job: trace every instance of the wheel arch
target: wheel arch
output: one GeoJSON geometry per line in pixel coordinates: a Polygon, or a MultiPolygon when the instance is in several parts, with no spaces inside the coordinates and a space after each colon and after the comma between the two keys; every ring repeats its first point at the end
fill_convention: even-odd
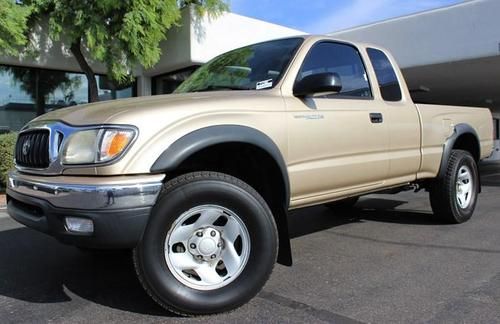
{"type": "MultiPolygon", "coordinates": [[[[438,177],[441,177],[445,173],[452,150],[457,149],[463,150],[469,152],[473,157],[477,164],[480,159],[480,145],[479,138],[476,132],[473,127],[468,124],[462,123],[455,125],[453,134],[446,140],[444,146],[443,155],[441,161],[438,177]]],[[[481,192],[481,184],[479,189],[481,192]]]]}

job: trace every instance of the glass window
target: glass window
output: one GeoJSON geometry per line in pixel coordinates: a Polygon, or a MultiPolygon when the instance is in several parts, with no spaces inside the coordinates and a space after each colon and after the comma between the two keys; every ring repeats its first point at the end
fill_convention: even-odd
{"type": "Polygon", "coordinates": [[[329,94],[325,97],[372,98],[372,95],[365,68],[358,50],[353,46],[345,44],[329,42],[322,42],[313,46],[306,58],[297,77],[297,82],[307,76],[321,73],[330,72],[337,73],[341,80],[342,88],[340,92],[333,94],[329,94]]]}
{"type": "Polygon", "coordinates": [[[135,83],[131,86],[127,86],[123,87],[117,86],[110,82],[109,81],[106,76],[98,75],[97,77],[98,89],[98,93],[99,101],[103,101],[117,99],[127,98],[131,97],[136,96],[134,90],[136,87],[135,83]]]}
{"type": "Polygon", "coordinates": [[[381,51],[370,47],[367,51],[376,74],[382,96],[385,101],[400,101],[402,97],[401,89],[395,72],[392,65],[389,60],[387,56],[381,51]]]}
{"type": "Polygon", "coordinates": [[[224,90],[258,90],[269,89],[275,86],[279,81],[284,72],[299,46],[303,42],[303,38],[290,38],[271,41],[248,46],[228,52],[217,57],[203,65],[175,90],[176,93],[209,91],[224,90]]]}
{"type": "Polygon", "coordinates": [[[152,79],[152,94],[154,95],[165,94],[169,94],[175,91],[179,86],[183,82],[193,73],[197,70],[199,66],[193,66],[185,69],[180,70],[172,72],[157,76],[152,79]]]}
{"type": "MultiPolygon", "coordinates": [[[[87,80],[84,74],[44,69],[14,66],[0,65],[0,128],[15,131],[19,130],[28,122],[37,116],[53,110],[74,105],[88,103],[89,95],[87,80]]],[[[97,76],[99,87],[99,99],[104,100],[129,97],[133,96],[135,87],[116,89],[107,84],[104,76],[97,76]]]]}
{"type": "Polygon", "coordinates": [[[493,118],[494,124],[494,132],[495,140],[500,140],[500,119],[495,118],[494,120],[493,118]]]}

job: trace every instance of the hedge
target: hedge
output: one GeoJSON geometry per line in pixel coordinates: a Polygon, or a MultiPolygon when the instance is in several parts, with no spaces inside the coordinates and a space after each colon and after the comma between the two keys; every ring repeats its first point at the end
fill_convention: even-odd
{"type": "Polygon", "coordinates": [[[17,137],[17,133],[9,133],[7,134],[1,134],[0,137],[0,188],[5,188],[7,179],[7,172],[14,167],[14,149],[17,137]]]}

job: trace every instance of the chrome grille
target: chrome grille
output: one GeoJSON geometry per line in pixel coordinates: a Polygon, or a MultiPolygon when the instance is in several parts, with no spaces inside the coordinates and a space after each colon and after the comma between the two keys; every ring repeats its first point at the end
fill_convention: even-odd
{"type": "Polygon", "coordinates": [[[20,133],[17,140],[15,154],[16,163],[18,166],[30,168],[43,169],[49,167],[50,160],[49,153],[49,140],[50,134],[49,130],[43,129],[36,129],[20,133]]]}

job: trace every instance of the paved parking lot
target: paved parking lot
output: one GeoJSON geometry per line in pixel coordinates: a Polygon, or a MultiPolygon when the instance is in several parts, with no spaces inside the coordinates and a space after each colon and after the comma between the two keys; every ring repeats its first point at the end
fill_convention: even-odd
{"type": "MultiPolygon", "coordinates": [[[[370,196],[363,198],[354,210],[337,215],[322,206],[291,213],[290,218],[295,265],[289,268],[278,265],[262,293],[247,305],[231,313],[209,317],[209,322],[333,322],[340,323],[363,322],[386,323],[418,322],[445,323],[500,323],[500,166],[490,165],[483,168],[483,190],[476,213],[471,221],[462,225],[444,225],[435,222],[432,217],[426,193],[406,193],[390,196],[370,196]]],[[[0,322],[8,322],[121,322],[206,322],[207,318],[185,319],[165,312],[149,299],[136,280],[129,257],[125,254],[110,254],[96,257],[59,243],[51,238],[18,225],[0,210],[0,322]]]]}

